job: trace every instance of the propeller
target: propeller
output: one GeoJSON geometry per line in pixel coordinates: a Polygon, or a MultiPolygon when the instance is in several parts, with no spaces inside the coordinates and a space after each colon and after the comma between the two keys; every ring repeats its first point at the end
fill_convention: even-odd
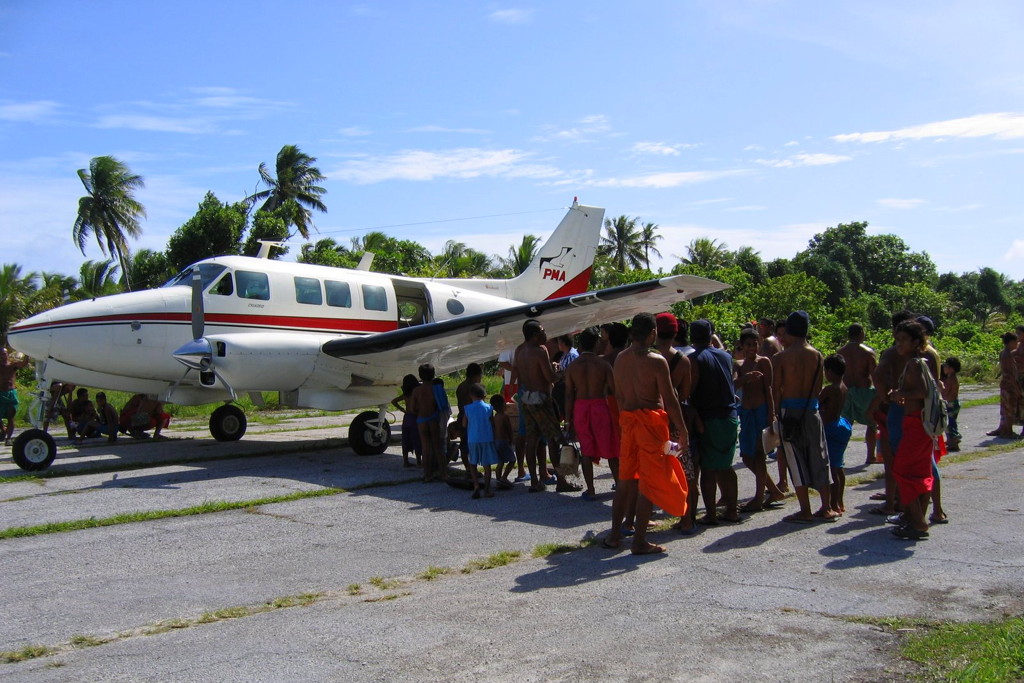
{"type": "Polygon", "coordinates": [[[192,288],[191,309],[191,326],[193,339],[197,340],[203,337],[204,333],[205,319],[203,294],[202,287],[202,279],[199,267],[194,267],[192,273],[191,290],[192,288]]]}

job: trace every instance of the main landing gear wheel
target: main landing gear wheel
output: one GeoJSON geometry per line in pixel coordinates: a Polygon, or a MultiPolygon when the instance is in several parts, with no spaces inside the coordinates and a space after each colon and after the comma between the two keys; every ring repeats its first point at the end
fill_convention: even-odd
{"type": "Polygon", "coordinates": [[[209,427],[212,436],[217,440],[222,442],[239,440],[245,433],[247,426],[247,420],[243,411],[233,404],[225,404],[216,409],[211,415],[209,427]]]}
{"type": "Polygon", "coordinates": [[[31,429],[23,432],[17,436],[13,443],[12,459],[22,469],[28,471],[39,471],[47,469],[55,459],[57,450],[53,437],[41,429],[31,429]]]}
{"type": "Polygon", "coordinates": [[[352,450],[358,455],[378,455],[386,451],[391,435],[391,429],[387,421],[381,417],[377,411],[366,411],[358,415],[350,425],[349,436],[349,444],[352,450]]]}

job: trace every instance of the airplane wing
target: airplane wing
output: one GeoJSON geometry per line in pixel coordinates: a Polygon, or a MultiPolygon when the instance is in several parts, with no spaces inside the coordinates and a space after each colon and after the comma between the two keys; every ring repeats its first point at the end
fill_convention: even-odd
{"type": "Polygon", "coordinates": [[[550,338],[608,322],[628,319],[639,312],[658,312],[666,310],[674,303],[727,289],[729,285],[696,276],[678,275],[529,304],[522,304],[488,313],[411,327],[369,336],[331,340],[321,347],[326,355],[363,368],[358,374],[372,381],[378,379],[393,383],[396,376],[415,372],[419,364],[431,362],[440,374],[464,368],[468,363],[494,359],[503,349],[512,348],[523,342],[521,327],[524,321],[534,317],[541,322],[550,338]]]}

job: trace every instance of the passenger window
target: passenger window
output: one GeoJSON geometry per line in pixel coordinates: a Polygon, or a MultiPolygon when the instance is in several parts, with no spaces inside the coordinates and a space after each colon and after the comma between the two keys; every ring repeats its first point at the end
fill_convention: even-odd
{"type": "Polygon", "coordinates": [[[326,280],[325,282],[327,305],[334,307],[351,308],[352,304],[351,293],[349,284],[344,282],[326,280]]]}
{"type": "Polygon", "coordinates": [[[269,281],[268,277],[265,273],[261,273],[248,271],[237,271],[235,274],[237,281],[237,290],[240,297],[248,299],[269,300],[270,296],[269,289],[269,281]]]}
{"type": "Polygon", "coordinates": [[[362,284],[363,303],[366,310],[383,311],[388,311],[388,306],[386,292],[385,288],[380,286],[362,284]]]}
{"type": "Polygon", "coordinates": [[[211,289],[209,293],[218,295],[227,296],[234,293],[232,274],[228,271],[211,289]]]}
{"type": "Polygon", "coordinates": [[[296,302],[302,304],[321,305],[323,301],[322,293],[319,280],[315,278],[301,277],[294,277],[296,302]]]}

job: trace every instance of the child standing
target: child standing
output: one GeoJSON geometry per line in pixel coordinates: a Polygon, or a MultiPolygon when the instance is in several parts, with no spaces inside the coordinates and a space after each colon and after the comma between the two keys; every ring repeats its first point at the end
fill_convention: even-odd
{"type": "Polygon", "coordinates": [[[490,398],[490,403],[495,412],[492,420],[495,448],[499,461],[495,476],[497,488],[506,490],[513,488],[513,484],[508,478],[517,462],[517,458],[512,445],[514,437],[510,418],[506,412],[506,402],[502,394],[495,394],[490,398]]]}
{"type": "Polygon", "coordinates": [[[491,475],[492,467],[499,464],[499,460],[494,441],[494,433],[491,420],[494,411],[491,405],[484,400],[486,393],[482,385],[474,384],[469,389],[469,394],[473,402],[465,406],[466,430],[469,453],[470,474],[473,482],[473,491],[472,498],[476,499],[480,498],[481,488],[478,482],[478,467],[484,467],[484,482],[483,489],[485,497],[493,497],[494,493],[491,488],[491,475]]]}
{"type": "Polygon", "coordinates": [[[416,416],[407,406],[412,393],[420,384],[415,375],[408,374],[403,378],[402,389],[402,395],[392,400],[392,405],[403,412],[402,431],[402,453],[404,467],[412,467],[409,457],[410,453],[414,453],[417,467],[421,466],[422,443],[420,439],[416,416]]]}
{"type": "Polygon", "coordinates": [[[823,359],[824,375],[828,383],[819,394],[820,413],[822,419],[832,480],[831,489],[831,509],[841,516],[845,511],[843,496],[845,485],[845,452],[852,434],[852,425],[841,413],[846,400],[847,388],[843,380],[846,367],[845,359],[840,354],[833,354],[823,359]]]}
{"type": "Polygon", "coordinates": [[[961,369],[961,363],[957,357],[951,355],[942,366],[941,395],[947,406],[948,423],[945,435],[948,452],[960,451],[959,445],[962,437],[958,430],[957,420],[960,408],[959,397],[959,381],[958,374],[961,369]]]}

